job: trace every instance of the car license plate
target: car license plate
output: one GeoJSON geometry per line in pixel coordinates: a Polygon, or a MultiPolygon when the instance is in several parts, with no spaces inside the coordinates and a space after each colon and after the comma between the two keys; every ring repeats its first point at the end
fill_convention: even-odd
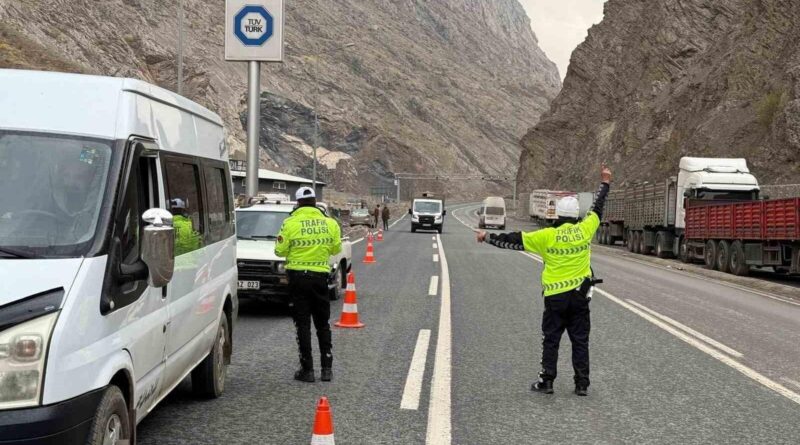
{"type": "Polygon", "coordinates": [[[260,288],[260,281],[238,281],[238,289],[251,290],[259,290],[260,288]]]}

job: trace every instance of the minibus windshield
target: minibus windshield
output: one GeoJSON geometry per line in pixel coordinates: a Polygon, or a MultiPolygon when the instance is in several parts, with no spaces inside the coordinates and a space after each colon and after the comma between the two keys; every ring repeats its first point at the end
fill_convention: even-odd
{"type": "Polygon", "coordinates": [[[441,212],[441,203],[434,201],[414,201],[414,212],[418,213],[422,213],[435,214],[441,212]]]}
{"type": "Polygon", "coordinates": [[[242,239],[276,239],[279,232],[284,221],[291,213],[286,212],[251,211],[237,211],[236,223],[237,229],[237,238],[242,239]]]}
{"type": "Polygon", "coordinates": [[[85,255],[94,238],[109,171],[112,152],[111,142],[86,138],[0,131],[0,258],[8,257],[25,258],[72,257],[85,255]]]}
{"type": "Polygon", "coordinates": [[[486,209],[486,213],[487,215],[500,216],[505,214],[505,209],[501,207],[487,207],[486,209]]]}

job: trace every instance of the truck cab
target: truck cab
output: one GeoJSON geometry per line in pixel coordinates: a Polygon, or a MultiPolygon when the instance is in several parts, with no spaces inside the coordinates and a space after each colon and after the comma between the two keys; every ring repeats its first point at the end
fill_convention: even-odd
{"type": "Polygon", "coordinates": [[[759,185],[755,176],[750,173],[745,159],[725,158],[703,158],[683,157],[680,162],[677,183],[677,194],[676,201],[677,207],[675,223],[676,230],[685,228],[686,199],[734,201],[745,201],[758,199],[759,185]]]}

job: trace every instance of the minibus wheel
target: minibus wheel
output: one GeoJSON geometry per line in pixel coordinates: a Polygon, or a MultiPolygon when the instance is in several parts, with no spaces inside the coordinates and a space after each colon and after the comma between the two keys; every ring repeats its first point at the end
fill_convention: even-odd
{"type": "Polygon", "coordinates": [[[105,391],[96,411],[92,424],[88,441],[88,445],[114,445],[124,443],[128,443],[131,439],[131,426],[126,402],[121,390],[116,385],[110,385],[105,391]]]}
{"type": "Polygon", "coordinates": [[[230,340],[228,322],[226,314],[223,312],[220,317],[219,327],[211,350],[207,357],[192,371],[191,377],[193,392],[198,396],[206,398],[216,398],[221,396],[224,391],[227,368],[225,353],[226,348],[230,340]]]}

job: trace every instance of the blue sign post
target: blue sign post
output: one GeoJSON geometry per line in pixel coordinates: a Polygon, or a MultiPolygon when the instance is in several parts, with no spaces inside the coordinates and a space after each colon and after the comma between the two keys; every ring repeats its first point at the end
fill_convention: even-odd
{"type": "Polygon", "coordinates": [[[274,34],[274,20],[272,16],[263,6],[257,5],[249,5],[244,7],[235,15],[233,27],[235,36],[246,46],[260,46],[267,42],[274,34]]]}

